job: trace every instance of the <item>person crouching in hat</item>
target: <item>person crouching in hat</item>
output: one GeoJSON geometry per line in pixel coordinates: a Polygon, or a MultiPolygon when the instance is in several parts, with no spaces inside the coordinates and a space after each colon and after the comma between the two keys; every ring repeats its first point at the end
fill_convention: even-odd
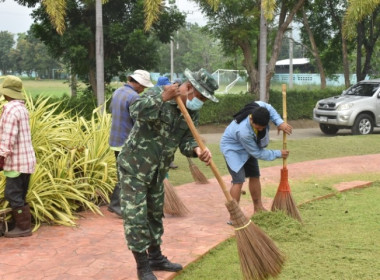
{"type": "Polygon", "coordinates": [[[3,167],[4,174],[6,177],[6,181],[4,197],[9,203],[12,209],[12,216],[15,223],[15,228],[3,234],[6,237],[23,237],[32,235],[30,206],[26,203],[26,196],[29,186],[30,176],[35,171],[36,159],[31,139],[31,130],[29,124],[29,114],[25,104],[24,97],[22,93],[22,82],[18,77],[9,75],[5,77],[4,81],[0,86],[0,93],[8,102],[4,105],[0,120],[0,160],[4,162],[3,167]]]}
{"type": "MultiPolygon", "coordinates": [[[[129,110],[130,105],[136,101],[140,97],[139,94],[143,92],[147,88],[154,86],[151,80],[149,72],[144,70],[135,70],[134,73],[127,77],[127,82],[121,87],[115,90],[113,94],[109,109],[112,115],[112,121],[109,140],[110,149],[113,150],[116,159],[133,126],[133,121],[130,115],[129,110]]],[[[112,212],[121,217],[120,196],[120,188],[118,180],[110,198],[110,202],[108,207],[108,211],[112,212]]]]}
{"type": "Polygon", "coordinates": [[[208,148],[202,151],[194,139],[188,126],[175,100],[178,95],[187,107],[189,114],[197,126],[199,118],[199,111],[205,101],[219,102],[213,93],[218,87],[217,83],[209,73],[204,69],[194,72],[186,69],[184,73],[188,80],[179,85],[175,84],[160,87],[154,87],[148,90],[135,103],[130,106],[130,113],[135,123],[118,157],[118,170],[120,178],[121,192],[121,205],[125,234],[128,246],[136,259],[138,279],[143,280],[157,279],[151,270],[178,271],[183,267],[168,260],[161,252],[162,235],[164,231],[162,219],[163,218],[164,192],[163,181],[169,170],[169,166],[178,147],[185,157],[197,157],[202,161],[209,165],[212,155],[208,148]]]}

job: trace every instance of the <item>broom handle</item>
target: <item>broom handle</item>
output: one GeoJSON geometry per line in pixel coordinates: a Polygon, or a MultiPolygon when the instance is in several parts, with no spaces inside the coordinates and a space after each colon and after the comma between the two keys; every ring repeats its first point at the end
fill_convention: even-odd
{"type": "MultiPolygon", "coordinates": [[[[283,110],[283,119],[286,124],[287,122],[287,112],[286,95],[286,84],[282,84],[282,92],[283,110]]],[[[287,135],[283,130],[283,150],[286,150],[287,148],[287,135]]],[[[285,158],[283,158],[283,167],[286,168],[287,166],[287,159],[285,158]]]]}
{"type": "MultiPolygon", "coordinates": [[[[176,96],[176,101],[192,133],[192,134],[202,151],[206,149],[206,147],[202,140],[187,110],[182,101],[180,96],[176,96]]],[[[233,199],[224,182],[215,164],[211,158],[210,165],[208,166],[210,166],[214,175],[219,183],[220,186],[227,200],[228,201],[232,201],[233,199]]]]}

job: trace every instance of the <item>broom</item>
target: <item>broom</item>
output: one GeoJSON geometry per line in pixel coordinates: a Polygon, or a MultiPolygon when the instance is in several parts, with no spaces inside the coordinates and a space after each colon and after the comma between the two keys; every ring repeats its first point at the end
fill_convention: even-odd
{"type": "MultiPolygon", "coordinates": [[[[245,217],[239,206],[230,194],[214,162],[211,159],[210,166],[227,200],[226,205],[231,217],[235,230],[241,268],[244,279],[257,279],[259,280],[266,279],[271,276],[274,277],[278,275],[281,271],[285,258],[271,239],[249,219],[245,217]]],[[[206,148],[200,137],[198,132],[193,123],[191,118],[180,97],[176,96],[176,101],[195,139],[202,150],[206,148]]]]}
{"type": "Polygon", "coordinates": [[[191,158],[187,157],[188,162],[189,164],[189,168],[191,172],[193,178],[196,183],[201,184],[207,184],[209,183],[208,180],[205,176],[200,170],[197,165],[193,162],[191,158]]]}
{"type": "Polygon", "coordinates": [[[187,215],[190,212],[184,204],[176,193],[173,186],[172,185],[166,177],[163,182],[164,184],[164,213],[169,214],[174,216],[178,216],[182,217],[187,215]]]}
{"type": "MultiPolygon", "coordinates": [[[[283,167],[281,170],[281,176],[280,183],[271,208],[272,211],[278,210],[282,210],[286,212],[290,216],[302,222],[302,219],[293,198],[291,193],[290,188],[288,181],[287,159],[283,158],[283,167]]],[[[286,97],[286,85],[284,84],[282,85],[283,107],[283,117],[285,124],[287,121],[286,97]]],[[[283,149],[286,150],[287,148],[287,134],[283,131],[283,149]]]]}

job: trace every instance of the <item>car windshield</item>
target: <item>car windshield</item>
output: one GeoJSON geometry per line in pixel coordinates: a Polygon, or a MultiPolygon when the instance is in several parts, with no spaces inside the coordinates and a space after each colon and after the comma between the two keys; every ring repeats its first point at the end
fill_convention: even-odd
{"type": "Polygon", "coordinates": [[[358,96],[369,96],[367,97],[373,96],[373,95],[377,90],[380,86],[380,84],[378,83],[360,83],[353,86],[343,93],[343,95],[358,96]]]}

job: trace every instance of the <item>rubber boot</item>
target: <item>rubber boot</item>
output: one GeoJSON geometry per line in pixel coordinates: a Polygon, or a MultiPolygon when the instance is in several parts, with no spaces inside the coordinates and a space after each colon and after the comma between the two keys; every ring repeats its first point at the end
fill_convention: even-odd
{"type": "Polygon", "coordinates": [[[141,253],[133,251],[132,252],[136,261],[137,267],[137,271],[138,279],[141,280],[157,280],[156,276],[153,274],[152,270],[149,265],[149,263],[148,256],[146,252],[141,253]]]}
{"type": "Polygon", "coordinates": [[[159,245],[155,245],[157,246],[151,246],[148,248],[149,256],[149,263],[152,270],[157,270],[176,272],[181,270],[183,269],[182,265],[175,263],[170,262],[167,258],[166,256],[162,255],[161,249],[159,245]]]}
{"type": "Polygon", "coordinates": [[[12,215],[15,222],[15,226],[14,229],[9,231],[4,234],[4,236],[9,238],[24,237],[30,236],[32,235],[31,224],[31,217],[30,208],[28,204],[24,205],[26,206],[14,208],[12,210],[12,215]]]}
{"type": "Polygon", "coordinates": [[[121,217],[121,213],[120,198],[120,188],[118,184],[115,187],[110,199],[110,203],[108,207],[108,211],[112,212],[116,214],[120,217],[121,217]]]}

